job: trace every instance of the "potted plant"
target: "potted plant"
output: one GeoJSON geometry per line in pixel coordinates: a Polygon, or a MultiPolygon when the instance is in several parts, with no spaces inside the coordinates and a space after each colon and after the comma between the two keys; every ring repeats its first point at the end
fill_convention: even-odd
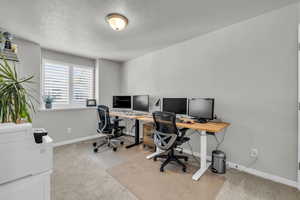
{"type": "Polygon", "coordinates": [[[50,95],[45,95],[43,98],[45,104],[45,108],[47,109],[51,109],[52,107],[52,102],[54,101],[54,97],[50,95]]]}
{"type": "Polygon", "coordinates": [[[35,111],[32,99],[36,99],[27,91],[26,84],[31,84],[33,76],[25,78],[19,78],[16,71],[15,66],[8,63],[4,56],[1,56],[3,60],[0,60],[0,118],[0,122],[4,123],[7,122],[12,122],[19,123],[25,120],[25,121],[32,122],[31,111],[35,111]]]}

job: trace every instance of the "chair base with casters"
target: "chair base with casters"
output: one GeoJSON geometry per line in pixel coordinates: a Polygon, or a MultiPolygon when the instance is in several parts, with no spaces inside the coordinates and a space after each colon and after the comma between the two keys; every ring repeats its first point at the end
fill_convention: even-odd
{"type": "Polygon", "coordinates": [[[182,171],[185,172],[186,172],[186,165],[180,160],[188,161],[188,157],[187,156],[179,155],[175,155],[174,149],[172,149],[167,153],[169,154],[163,154],[155,156],[153,159],[155,161],[158,159],[156,158],[160,158],[167,159],[161,164],[160,171],[163,172],[164,172],[164,167],[168,164],[173,161],[180,165],[181,167],[182,165],[182,171]]]}
{"type": "MultiPolygon", "coordinates": [[[[119,146],[124,144],[124,141],[117,137],[113,137],[113,135],[103,135],[105,136],[101,137],[99,142],[94,142],[93,145],[94,149],[94,153],[97,153],[101,147],[107,146],[108,147],[112,147],[113,151],[117,151],[117,150],[119,146]]],[[[124,135],[123,134],[119,136],[119,137],[124,135]]],[[[98,131],[97,129],[98,133],[101,133],[98,131]]]]}

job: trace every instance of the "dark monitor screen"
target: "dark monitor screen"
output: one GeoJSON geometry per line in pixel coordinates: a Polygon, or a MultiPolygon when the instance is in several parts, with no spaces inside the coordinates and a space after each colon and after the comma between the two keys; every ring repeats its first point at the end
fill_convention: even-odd
{"type": "Polygon", "coordinates": [[[147,112],[149,112],[149,96],[147,95],[136,95],[134,96],[133,97],[133,110],[147,112]]]}
{"type": "Polygon", "coordinates": [[[119,108],[130,109],[131,107],[131,96],[113,96],[113,108],[119,108]]]}
{"type": "Polygon", "coordinates": [[[171,112],[177,114],[187,114],[187,99],[185,98],[163,98],[163,103],[162,110],[165,112],[171,112]]]}
{"type": "Polygon", "coordinates": [[[210,98],[195,98],[189,100],[189,116],[194,117],[198,119],[202,119],[213,120],[214,116],[214,99],[210,98]]]}

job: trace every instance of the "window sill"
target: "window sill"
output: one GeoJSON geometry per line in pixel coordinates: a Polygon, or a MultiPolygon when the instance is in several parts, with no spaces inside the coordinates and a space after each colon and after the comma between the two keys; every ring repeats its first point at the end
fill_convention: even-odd
{"type": "Polygon", "coordinates": [[[61,111],[76,110],[96,110],[96,106],[94,107],[72,107],[56,108],[49,109],[43,108],[41,108],[37,111],[42,112],[50,112],[61,111]]]}

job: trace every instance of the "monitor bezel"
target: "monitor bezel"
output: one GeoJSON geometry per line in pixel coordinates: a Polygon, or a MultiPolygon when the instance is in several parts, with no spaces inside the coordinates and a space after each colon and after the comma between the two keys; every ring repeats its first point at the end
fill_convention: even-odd
{"type": "Polygon", "coordinates": [[[185,99],[186,101],[186,112],[184,114],[180,113],[181,114],[174,113],[177,115],[187,115],[188,113],[188,98],[184,97],[164,97],[162,98],[161,111],[164,112],[170,112],[168,111],[164,111],[164,100],[167,99],[185,99]]]}
{"type": "Polygon", "coordinates": [[[113,95],[112,98],[112,108],[121,109],[130,109],[128,110],[132,109],[132,102],[133,100],[131,95],[113,95]],[[114,97],[130,97],[130,108],[118,107],[114,107],[114,97]]]}
{"type": "Polygon", "coordinates": [[[133,111],[144,112],[149,112],[150,110],[150,104],[149,95],[132,95],[132,109],[133,111]],[[147,96],[148,104],[147,111],[143,110],[138,110],[134,109],[134,97],[138,97],[139,96],[147,96]]]}
{"type": "Polygon", "coordinates": [[[202,118],[200,119],[212,120],[214,119],[214,115],[215,107],[214,109],[215,105],[215,99],[213,98],[192,98],[188,99],[188,116],[199,119],[201,118],[190,115],[190,101],[193,100],[201,99],[202,100],[212,100],[212,114],[211,118],[202,118]]]}

